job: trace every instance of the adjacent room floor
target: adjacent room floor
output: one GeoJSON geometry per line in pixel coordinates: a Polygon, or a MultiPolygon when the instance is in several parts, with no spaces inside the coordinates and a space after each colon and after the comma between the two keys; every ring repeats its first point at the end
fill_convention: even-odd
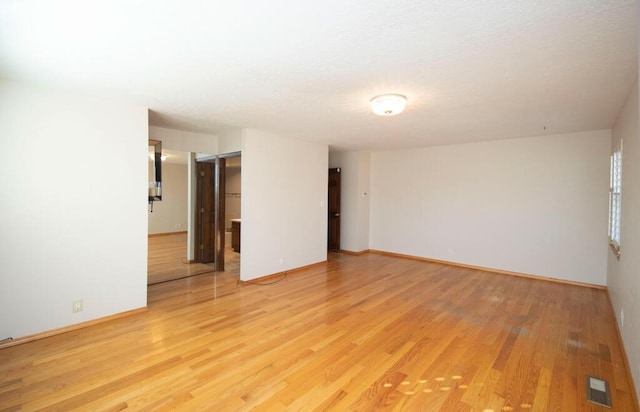
{"type": "MultiPolygon", "coordinates": [[[[174,234],[166,234],[158,236],[150,236],[148,240],[148,285],[197,275],[214,271],[213,264],[189,263],[187,256],[187,232],[179,232],[174,234]]],[[[240,258],[240,254],[233,251],[229,245],[225,249],[225,272],[239,276],[240,258]]]]}

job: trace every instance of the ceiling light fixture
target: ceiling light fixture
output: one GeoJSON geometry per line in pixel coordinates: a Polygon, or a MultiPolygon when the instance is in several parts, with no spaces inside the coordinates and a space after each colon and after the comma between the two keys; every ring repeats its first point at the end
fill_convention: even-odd
{"type": "Polygon", "coordinates": [[[407,100],[405,96],[397,94],[383,94],[375,97],[371,99],[371,106],[374,113],[381,116],[391,116],[396,115],[402,112],[406,105],[407,100]]]}

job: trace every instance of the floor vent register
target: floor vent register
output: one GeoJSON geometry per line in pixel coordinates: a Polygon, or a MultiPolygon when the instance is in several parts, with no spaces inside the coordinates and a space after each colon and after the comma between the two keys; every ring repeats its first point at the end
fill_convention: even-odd
{"type": "Polygon", "coordinates": [[[587,388],[587,400],[593,403],[610,408],[612,407],[610,390],[608,382],[605,380],[589,376],[588,375],[586,380],[587,388]]]}

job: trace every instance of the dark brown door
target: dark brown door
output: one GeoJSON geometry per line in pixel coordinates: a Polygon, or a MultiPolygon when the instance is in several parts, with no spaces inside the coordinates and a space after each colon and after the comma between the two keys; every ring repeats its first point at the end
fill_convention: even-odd
{"type": "Polygon", "coordinates": [[[340,168],[329,169],[328,184],[328,250],[333,251],[340,251],[340,204],[341,182],[340,168]]]}
{"type": "Polygon", "coordinates": [[[197,190],[196,237],[196,246],[195,261],[202,263],[209,263],[215,260],[215,240],[214,236],[215,230],[215,163],[203,162],[199,162],[197,165],[198,174],[197,179],[197,190]]]}
{"type": "Polygon", "coordinates": [[[217,158],[215,165],[215,211],[214,215],[215,223],[214,227],[215,235],[215,271],[224,271],[225,243],[225,215],[226,193],[225,181],[226,181],[226,158],[217,158]]]}

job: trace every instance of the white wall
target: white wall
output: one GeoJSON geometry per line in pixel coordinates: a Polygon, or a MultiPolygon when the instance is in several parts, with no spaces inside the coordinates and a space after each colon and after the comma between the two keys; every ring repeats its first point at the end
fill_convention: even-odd
{"type": "Polygon", "coordinates": [[[238,129],[227,129],[225,130],[221,130],[218,134],[219,141],[218,146],[218,154],[225,154],[237,152],[241,151],[242,145],[242,130],[238,129]]]}
{"type": "Polygon", "coordinates": [[[186,131],[172,129],[155,126],[149,126],[149,139],[161,140],[163,150],[167,149],[185,152],[202,153],[213,155],[218,153],[218,145],[219,139],[216,135],[190,132],[186,131]]]}
{"type": "Polygon", "coordinates": [[[329,154],[329,168],[341,167],[341,227],[340,246],[342,250],[357,252],[369,249],[369,213],[370,169],[370,152],[337,152],[329,154]]]}
{"type": "Polygon", "coordinates": [[[637,81],[624,107],[616,122],[612,132],[612,148],[617,148],[620,140],[623,139],[621,227],[620,236],[621,254],[619,262],[612,252],[608,251],[608,267],[607,286],[614,308],[629,361],[635,384],[636,393],[640,393],[640,237],[640,134],[638,126],[638,86],[637,81]],[[624,326],[621,322],[621,314],[624,310],[624,326]]]}
{"type": "Polygon", "coordinates": [[[46,89],[0,80],[0,215],[3,219],[0,241],[0,339],[21,337],[146,306],[147,208],[148,113],[147,108],[75,95],[71,92],[46,89]],[[84,311],[74,314],[71,310],[72,300],[84,300],[84,311]]]}
{"type": "Polygon", "coordinates": [[[285,138],[254,129],[244,129],[242,141],[242,191],[241,280],[248,280],[327,260],[327,247],[327,184],[328,146],[319,144],[285,138]]]}
{"type": "Polygon", "coordinates": [[[580,133],[516,139],[398,151],[371,153],[371,249],[405,254],[497,269],[601,285],[606,283],[608,184],[610,131],[592,131],[580,133]]]}
{"type": "MultiPolygon", "coordinates": [[[[148,234],[179,232],[187,231],[188,209],[188,165],[162,162],[162,200],[153,203],[153,212],[148,213],[148,234]]],[[[149,162],[149,167],[152,171],[152,162],[149,162]]]]}

